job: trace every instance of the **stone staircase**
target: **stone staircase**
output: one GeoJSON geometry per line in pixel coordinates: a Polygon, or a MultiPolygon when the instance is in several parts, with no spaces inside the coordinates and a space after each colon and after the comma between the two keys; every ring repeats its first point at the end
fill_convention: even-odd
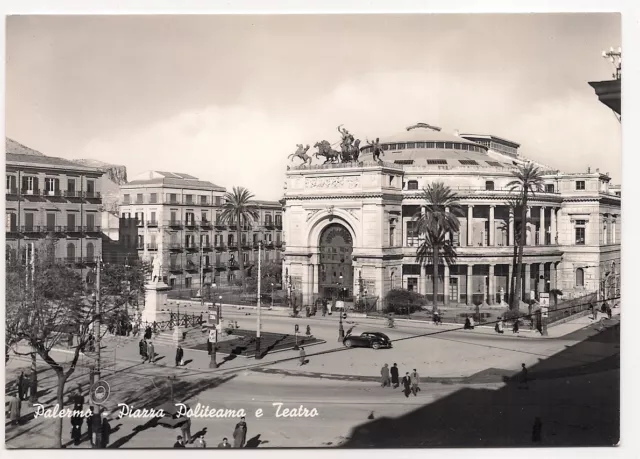
{"type": "Polygon", "coordinates": [[[208,329],[197,326],[199,327],[180,328],[180,334],[178,343],[174,340],[174,332],[173,330],[161,332],[152,337],[151,341],[156,345],[161,345],[175,347],[179,344],[184,348],[194,348],[199,345],[206,345],[209,334],[208,329]],[[186,333],[186,337],[183,339],[186,333]]]}

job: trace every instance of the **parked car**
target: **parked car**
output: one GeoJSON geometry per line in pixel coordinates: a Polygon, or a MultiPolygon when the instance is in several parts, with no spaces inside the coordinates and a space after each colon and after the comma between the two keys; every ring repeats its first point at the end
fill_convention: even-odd
{"type": "Polygon", "coordinates": [[[384,348],[392,348],[392,343],[389,337],[383,333],[379,332],[364,332],[359,336],[349,335],[344,338],[343,343],[347,348],[356,347],[366,347],[375,349],[384,348]]]}

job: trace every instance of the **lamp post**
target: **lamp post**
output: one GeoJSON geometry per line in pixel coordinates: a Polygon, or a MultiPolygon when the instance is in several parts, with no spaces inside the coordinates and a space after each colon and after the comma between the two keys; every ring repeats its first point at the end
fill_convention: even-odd
{"type": "MultiPolygon", "coordinates": [[[[344,334],[343,319],[343,312],[339,310],[339,334],[338,341],[341,342],[344,340],[345,332],[344,334]]],[[[341,275],[339,276],[340,282],[340,296],[342,293],[342,284],[343,276],[341,275]]]]}
{"type": "Polygon", "coordinates": [[[261,341],[261,257],[262,241],[260,241],[258,247],[258,272],[257,287],[258,291],[257,306],[257,323],[256,338],[256,342],[255,359],[261,359],[260,355],[261,351],[260,347],[261,341]]]}
{"type": "Polygon", "coordinates": [[[274,303],[274,283],[271,283],[271,309],[273,309],[274,303]]]}

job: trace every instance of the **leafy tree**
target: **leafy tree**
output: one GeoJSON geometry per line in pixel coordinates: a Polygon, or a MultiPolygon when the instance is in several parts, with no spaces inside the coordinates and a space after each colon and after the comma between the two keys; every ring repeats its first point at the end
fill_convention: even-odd
{"type": "MultiPolygon", "coordinates": [[[[281,283],[282,271],[282,265],[274,262],[264,262],[261,267],[261,293],[263,294],[270,293],[272,288],[271,285],[273,282],[274,286],[281,283]]],[[[253,293],[257,293],[257,285],[258,281],[257,276],[258,270],[255,266],[248,270],[246,281],[246,287],[248,292],[253,293]]]]}
{"type": "MultiPolygon", "coordinates": [[[[526,214],[528,205],[529,193],[533,196],[538,192],[543,190],[543,171],[533,163],[530,162],[524,165],[519,165],[517,170],[513,174],[514,180],[507,184],[511,192],[516,191],[520,194],[522,203],[521,208],[521,222],[526,222],[527,218],[526,214]]],[[[526,244],[526,233],[528,225],[522,224],[520,230],[520,243],[518,248],[517,267],[517,271],[515,275],[515,293],[511,299],[511,308],[518,312],[522,295],[522,263],[524,251],[524,247],[526,244]]]]}
{"type": "Polygon", "coordinates": [[[391,289],[386,296],[386,308],[385,312],[402,313],[407,312],[410,314],[422,308],[427,302],[424,296],[416,292],[402,289],[391,289]]]}
{"type": "MultiPolygon", "coordinates": [[[[33,276],[29,276],[29,268],[24,264],[16,264],[12,270],[15,275],[7,275],[7,291],[13,292],[7,297],[7,314],[11,324],[7,329],[6,343],[11,345],[16,354],[30,354],[21,349],[20,344],[25,344],[35,351],[55,373],[58,381],[56,399],[60,409],[64,408],[64,396],[65,384],[76,368],[80,356],[95,333],[99,333],[107,328],[96,329],[96,322],[108,323],[114,317],[122,312],[122,308],[131,294],[131,288],[144,283],[144,270],[112,265],[105,265],[101,279],[99,302],[91,291],[92,285],[85,286],[80,274],[73,268],[46,255],[47,250],[36,251],[33,267],[33,276]],[[52,351],[72,333],[76,338],[76,344],[70,361],[63,363],[57,361],[52,351]],[[24,292],[21,296],[15,293],[21,288],[24,292]]],[[[60,417],[56,430],[56,446],[61,448],[62,421],[60,417]]]]}
{"type": "Polygon", "coordinates": [[[225,193],[224,201],[222,208],[221,220],[229,225],[237,224],[236,235],[238,247],[238,260],[241,279],[243,286],[246,286],[245,279],[246,277],[241,239],[241,231],[243,226],[259,220],[259,216],[257,206],[253,200],[254,196],[250,191],[242,187],[233,187],[233,191],[225,193]]]}
{"type": "Polygon", "coordinates": [[[418,234],[424,235],[424,240],[417,249],[417,260],[421,263],[428,261],[432,263],[433,312],[437,312],[437,286],[439,265],[444,261],[448,265],[453,265],[457,256],[455,248],[451,240],[446,235],[459,230],[460,225],[458,217],[464,214],[455,194],[441,182],[436,182],[428,185],[423,190],[422,197],[425,203],[423,212],[419,212],[412,218],[416,222],[418,234]]]}

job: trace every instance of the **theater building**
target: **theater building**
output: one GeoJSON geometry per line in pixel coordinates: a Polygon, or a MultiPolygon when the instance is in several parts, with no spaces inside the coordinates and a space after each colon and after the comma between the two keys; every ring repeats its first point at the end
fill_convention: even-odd
{"type": "MultiPolygon", "coordinates": [[[[456,264],[440,266],[437,295],[444,304],[507,304],[514,249],[514,219],[506,202],[510,194],[507,185],[512,180],[516,165],[530,161],[521,156],[518,143],[492,135],[448,134],[437,128],[420,123],[392,136],[380,139],[384,153],[380,162],[373,161],[371,147],[363,148],[359,162],[291,167],[286,172],[284,231],[287,239],[283,271],[289,290],[302,292],[304,303],[309,304],[321,297],[354,300],[360,295],[378,297],[377,308],[384,309],[384,298],[388,290],[402,288],[432,296],[431,266],[416,262],[416,251],[423,239],[414,229],[412,217],[421,211],[423,200],[421,190],[429,183],[441,181],[455,192],[464,211],[459,232],[452,235],[457,254],[456,264]]],[[[523,269],[523,300],[554,289],[562,290],[564,297],[596,292],[606,294],[619,288],[620,250],[620,197],[610,187],[610,175],[597,171],[566,173],[540,164],[545,171],[544,190],[530,197],[528,212],[529,219],[523,269]]]]}

